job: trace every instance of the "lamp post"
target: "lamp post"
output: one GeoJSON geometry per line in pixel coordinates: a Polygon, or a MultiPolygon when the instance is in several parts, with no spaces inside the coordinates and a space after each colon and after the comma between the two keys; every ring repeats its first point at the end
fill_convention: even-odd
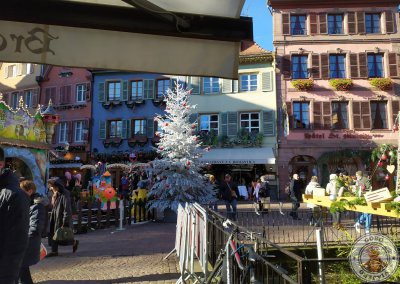
{"type": "Polygon", "coordinates": [[[45,111],[41,113],[45,125],[46,135],[46,143],[51,144],[53,134],[54,134],[55,127],[58,123],[59,121],[59,115],[55,112],[51,99],[50,99],[47,107],[45,111]]]}

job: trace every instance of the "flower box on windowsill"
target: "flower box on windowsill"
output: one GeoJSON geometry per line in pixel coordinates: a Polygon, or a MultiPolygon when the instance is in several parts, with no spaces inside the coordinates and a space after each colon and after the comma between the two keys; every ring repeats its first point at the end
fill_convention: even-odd
{"type": "Polygon", "coordinates": [[[393,85],[393,81],[389,78],[372,78],[374,79],[370,79],[370,84],[377,89],[383,91],[388,91],[392,89],[393,85]]]}
{"type": "Polygon", "coordinates": [[[158,104],[159,105],[164,103],[164,98],[154,98],[153,101],[154,104],[158,104]]]}
{"type": "Polygon", "coordinates": [[[135,146],[137,144],[143,144],[147,143],[147,139],[148,139],[146,135],[144,134],[137,134],[132,137],[132,138],[128,140],[128,144],[131,146],[135,146]]]}
{"type": "Polygon", "coordinates": [[[295,79],[297,80],[292,80],[292,82],[291,82],[294,88],[299,91],[310,91],[313,87],[314,83],[312,79],[295,79]]]}
{"type": "Polygon", "coordinates": [[[104,146],[107,147],[111,145],[111,146],[115,147],[119,147],[121,145],[122,141],[123,140],[119,137],[114,137],[116,138],[109,138],[103,141],[104,146]]]}
{"type": "Polygon", "coordinates": [[[340,78],[336,78],[338,79],[333,79],[329,80],[329,84],[337,91],[347,91],[351,89],[353,85],[353,81],[350,79],[340,78]]]}

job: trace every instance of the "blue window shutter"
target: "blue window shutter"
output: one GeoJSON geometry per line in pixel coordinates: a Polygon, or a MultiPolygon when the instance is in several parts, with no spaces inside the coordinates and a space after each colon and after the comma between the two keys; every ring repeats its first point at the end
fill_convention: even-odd
{"type": "Polygon", "coordinates": [[[227,136],[228,134],[228,114],[226,113],[222,113],[220,114],[221,128],[221,135],[223,136],[227,136]]]}
{"type": "Polygon", "coordinates": [[[98,94],[99,102],[104,102],[105,100],[105,84],[103,81],[102,83],[98,83],[98,94]]]}
{"type": "Polygon", "coordinates": [[[262,91],[264,92],[268,92],[273,90],[273,83],[272,72],[270,71],[266,72],[263,72],[262,75],[262,91]]]}
{"type": "Polygon", "coordinates": [[[128,131],[129,120],[122,120],[122,139],[126,139],[129,138],[128,131]]]}
{"type": "Polygon", "coordinates": [[[143,80],[144,90],[144,99],[153,99],[154,97],[154,80],[143,80]]]}
{"type": "Polygon", "coordinates": [[[146,123],[146,129],[147,137],[149,138],[153,138],[154,136],[154,119],[152,118],[147,118],[146,123]]]}
{"type": "Polygon", "coordinates": [[[99,139],[106,139],[106,121],[99,121],[99,139]]]}
{"type": "Polygon", "coordinates": [[[125,80],[123,81],[122,82],[122,93],[121,100],[124,101],[128,101],[128,95],[129,93],[128,88],[129,82],[125,80]]]}
{"type": "Polygon", "coordinates": [[[274,111],[264,111],[263,113],[262,111],[263,119],[263,135],[266,136],[274,136],[275,134],[275,118],[274,111]]]}
{"type": "Polygon", "coordinates": [[[227,130],[228,136],[236,136],[238,131],[238,113],[236,112],[229,112],[227,113],[228,117],[228,132],[227,130]]]}

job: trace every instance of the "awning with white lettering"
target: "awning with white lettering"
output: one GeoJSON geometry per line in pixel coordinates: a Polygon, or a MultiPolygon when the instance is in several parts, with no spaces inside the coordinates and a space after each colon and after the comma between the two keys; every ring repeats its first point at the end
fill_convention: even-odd
{"type": "Polygon", "coordinates": [[[275,164],[275,157],[272,148],[233,148],[227,149],[212,149],[200,158],[200,162],[211,164],[267,164],[271,165],[275,164]]]}
{"type": "Polygon", "coordinates": [[[0,1],[0,62],[23,62],[95,69],[107,69],[157,73],[177,75],[212,76],[224,78],[237,78],[240,40],[253,40],[252,18],[240,16],[245,0],[205,0],[199,1],[173,0],[37,0],[35,1],[0,1]]]}

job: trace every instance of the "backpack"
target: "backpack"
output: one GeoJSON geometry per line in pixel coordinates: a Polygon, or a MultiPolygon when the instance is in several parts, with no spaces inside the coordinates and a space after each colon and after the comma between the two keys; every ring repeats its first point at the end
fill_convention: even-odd
{"type": "Polygon", "coordinates": [[[264,182],[260,188],[258,193],[259,197],[268,197],[269,195],[270,188],[267,182],[264,182]]]}

